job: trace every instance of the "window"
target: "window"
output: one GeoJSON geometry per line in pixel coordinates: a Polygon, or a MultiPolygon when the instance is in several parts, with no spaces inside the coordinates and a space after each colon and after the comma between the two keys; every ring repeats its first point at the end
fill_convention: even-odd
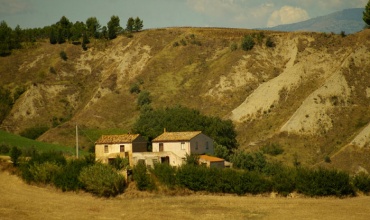
{"type": "Polygon", "coordinates": [[[208,140],[206,143],[206,149],[209,149],[208,140]]]}
{"type": "Polygon", "coordinates": [[[108,153],[109,152],[108,147],[108,145],[105,145],[104,148],[104,153],[108,153]]]}
{"type": "Polygon", "coordinates": [[[120,152],[125,152],[125,145],[120,145],[120,152]]]}
{"type": "Polygon", "coordinates": [[[185,142],[181,142],[181,150],[185,150],[185,142]]]}

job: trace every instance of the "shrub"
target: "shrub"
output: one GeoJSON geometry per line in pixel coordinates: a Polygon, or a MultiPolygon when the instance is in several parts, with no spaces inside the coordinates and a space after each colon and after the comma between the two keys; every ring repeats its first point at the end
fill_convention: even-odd
{"type": "Polygon", "coordinates": [[[186,154],[186,158],[185,160],[187,165],[199,165],[199,155],[192,154],[190,155],[186,154]]]}
{"type": "Polygon", "coordinates": [[[290,193],[294,191],[296,188],[296,183],[295,185],[296,179],[296,169],[285,167],[281,167],[280,165],[280,169],[278,169],[276,173],[272,176],[271,181],[273,185],[273,190],[284,196],[286,196],[290,193]]]}
{"type": "Polygon", "coordinates": [[[139,108],[145,105],[147,105],[151,103],[150,93],[147,91],[144,91],[140,92],[140,93],[138,97],[137,104],[139,108]]]}
{"type": "Polygon", "coordinates": [[[131,85],[130,89],[130,93],[133,94],[134,93],[139,94],[141,90],[140,89],[139,85],[136,83],[135,83],[131,85]]]}
{"type": "Polygon", "coordinates": [[[234,41],[232,44],[231,42],[230,49],[232,51],[234,51],[238,49],[238,47],[236,43],[234,41]]]}
{"type": "Polygon", "coordinates": [[[36,163],[30,166],[29,169],[30,175],[32,176],[32,180],[37,183],[47,184],[52,183],[57,173],[59,172],[60,168],[56,163],[47,161],[47,162],[40,164],[36,163]]]}
{"type": "Polygon", "coordinates": [[[96,164],[82,168],[79,176],[79,180],[83,185],[86,190],[98,196],[102,196],[106,197],[115,196],[123,192],[125,185],[125,181],[124,177],[109,166],[100,163],[96,163],[96,164]]]}
{"type": "Polygon", "coordinates": [[[329,155],[326,155],[324,159],[325,162],[327,163],[331,163],[331,160],[329,155]]]}
{"type": "Polygon", "coordinates": [[[178,42],[174,42],[173,45],[173,47],[178,47],[180,44],[178,42]]]}
{"type": "Polygon", "coordinates": [[[256,172],[241,172],[241,175],[240,173],[237,183],[239,183],[235,185],[235,193],[239,195],[242,195],[246,193],[256,194],[263,193],[271,191],[271,183],[260,174],[256,172]]]}
{"type": "Polygon", "coordinates": [[[22,152],[18,147],[14,146],[13,146],[10,151],[9,154],[10,152],[10,156],[12,163],[13,161],[13,166],[18,166],[18,160],[22,153],[22,152]]]}
{"type": "Polygon", "coordinates": [[[79,179],[79,176],[83,168],[89,166],[90,164],[87,160],[83,159],[75,159],[77,160],[72,160],[68,161],[67,165],[62,167],[59,172],[55,175],[55,177],[53,181],[54,185],[59,188],[63,191],[68,191],[82,189],[84,185],[83,184],[79,179]]]}
{"type": "Polygon", "coordinates": [[[155,185],[149,174],[147,173],[147,169],[144,161],[139,161],[137,165],[133,168],[133,179],[136,183],[137,188],[141,191],[147,190],[151,190],[155,189],[155,185]]]}
{"type": "Polygon", "coordinates": [[[243,39],[242,41],[241,48],[246,51],[253,49],[253,48],[255,44],[253,37],[250,35],[246,35],[243,39]]]}
{"type": "Polygon", "coordinates": [[[322,168],[315,170],[311,170],[303,168],[299,168],[297,171],[297,190],[302,193],[311,196],[330,196],[332,195],[337,196],[354,195],[354,190],[350,183],[350,178],[349,174],[341,171],[331,170],[326,170],[322,168]]]}
{"type": "Polygon", "coordinates": [[[0,145],[0,154],[8,154],[10,150],[10,148],[7,144],[3,143],[1,144],[0,145]]]}
{"type": "Polygon", "coordinates": [[[50,151],[46,152],[42,152],[41,154],[37,154],[37,153],[27,162],[31,165],[36,163],[41,164],[47,162],[52,162],[58,165],[62,165],[62,166],[66,165],[67,162],[65,158],[62,153],[62,152],[53,151],[50,151]]]}
{"type": "Polygon", "coordinates": [[[214,153],[216,157],[222,158],[228,161],[229,159],[230,153],[229,149],[225,146],[215,143],[214,144],[214,153]]]}
{"type": "Polygon", "coordinates": [[[206,174],[208,170],[209,169],[203,166],[196,166],[192,164],[186,164],[177,169],[179,170],[178,171],[176,175],[176,180],[179,185],[183,187],[185,187],[191,190],[198,191],[206,190],[208,182],[206,180],[206,174]]]}
{"type": "Polygon", "coordinates": [[[21,132],[20,135],[27,138],[35,140],[36,139],[44,133],[49,129],[47,126],[42,126],[38,125],[38,126],[28,128],[21,132]]]}
{"type": "Polygon", "coordinates": [[[166,163],[156,163],[155,162],[154,167],[151,171],[156,177],[160,183],[164,184],[166,186],[171,189],[173,189],[176,184],[176,180],[175,176],[176,172],[176,168],[166,163]]]}
{"type": "Polygon", "coordinates": [[[354,176],[352,180],[354,187],[363,192],[364,193],[369,193],[370,191],[370,176],[367,174],[363,172],[360,172],[360,173],[354,176]]]}
{"type": "Polygon", "coordinates": [[[67,61],[68,58],[66,52],[65,51],[61,51],[59,55],[60,55],[61,58],[65,61],[67,61]]]}
{"type": "Polygon", "coordinates": [[[117,170],[121,170],[127,168],[129,166],[129,162],[128,158],[123,158],[118,155],[117,156],[114,160],[110,160],[109,162],[109,166],[110,165],[117,170]]]}
{"type": "Polygon", "coordinates": [[[55,175],[61,170],[56,167],[62,167],[67,164],[65,157],[59,152],[52,151],[48,152],[44,152],[40,154],[35,150],[32,154],[33,154],[31,159],[21,164],[20,168],[21,172],[21,177],[28,183],[32,182],[51,183],[54,179],[55,175]]]}
{"type": "Polygon", "coordinates": [[[283,153],[284,151],[280,145],[276,143],[272,143],[270,144],[264,145],[261,150],[264,154],[268,154],[274,156],[276,156],[283,153]]]}
{"type": "Polygon", "coordinates": [[[345,36],[346,38],[346,34],[345,31],[341,31],[340,34],[340,36],[344,38],[345,36]]]}
{"type": "Polygon", "coordinates": [[[270,48],[275,47],[276,46],[271,37],[268,37],[266,40],[266,46],[270,48]]]}
{"type": "Polygon", "coordinates": [[[237,168],[244,169],[251,171],[262,171],[266,165],[267,164],[266,160],[264,156],[261,152],[252,153],[248,153],[241,151],[237,151],[237,152],[233,154],[230,158],[231,162],[233,163],[233,167],[237,168]]]}

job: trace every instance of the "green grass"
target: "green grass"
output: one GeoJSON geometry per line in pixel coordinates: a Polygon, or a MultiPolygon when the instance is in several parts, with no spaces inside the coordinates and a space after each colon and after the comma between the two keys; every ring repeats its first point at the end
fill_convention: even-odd
{"type": "MultiPolygon", "coordinates": [[[[53,151],[60,151],[70,155],[75,155],[75,149],[70,147],[42,142],[37,141],[30,139],[17,135],[8,133],[4,131],[0,130],[0,144],[5,144],[11,147],[15,146],[23,150],[28,148],[33,147],[40,152],[53,151]]],[[[81,153],[83,154],[85,152],[80,151],[80,155],[81,153]]]]}

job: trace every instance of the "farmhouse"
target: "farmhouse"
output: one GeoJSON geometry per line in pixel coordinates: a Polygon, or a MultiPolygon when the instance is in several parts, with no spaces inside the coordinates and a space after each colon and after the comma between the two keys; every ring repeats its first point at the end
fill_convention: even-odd
{"type": "Polygon", "coordinates": [[[96,141],[95,146],[95,158],[103,163],[107,163],[111,160],[113,160],[118,156],[124,158],[129,158],[130,164],[132,164],[132,153],[137,152],[147,152],[147,141],[141,135],[137,134],[124,134],[120,135],[103,135],[96,141]]]}
{"type": "Polygon", "coordinates": [[[165,155],[165,157],[161,157],[161,162],[167,162],[174,166],[179,166],[183,164],[186,158],[186,155],[190,155],[195,154],[199,155],[204,154],[213,154],[214,152],[213,140],[209,137],[200,131],[176,132],[168,132],[164,131],[161,135],[152,140],[152,149],[153,153],[165,155]]]}

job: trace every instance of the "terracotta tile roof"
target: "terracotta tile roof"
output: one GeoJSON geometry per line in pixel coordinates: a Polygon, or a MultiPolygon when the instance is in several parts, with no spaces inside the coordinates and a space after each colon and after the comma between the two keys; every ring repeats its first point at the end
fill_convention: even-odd
{"type": "Polygon", "coordinates": [[[109,144],[126,143],[130,143],[136,139],[139,135],[140,134],[124,134],[120,135],[103,135],[97,140],[95,144],[109,144]]]}
{"type": "Polygon", "coordinates": [[[159,136],[154,139],[153,138],[153,142],[166,141],[188,141],[190,140],[199,134],[203,132],[200,131],[193,131],[189,132],[165,132],[159,136]]]}
{"type": "Polygon", "coordinates": [[[212,162],[220,162],[225,161],[224,159],[216,157],[205,155],[200,155],[199,158],[200,159],[212,162]]]}

